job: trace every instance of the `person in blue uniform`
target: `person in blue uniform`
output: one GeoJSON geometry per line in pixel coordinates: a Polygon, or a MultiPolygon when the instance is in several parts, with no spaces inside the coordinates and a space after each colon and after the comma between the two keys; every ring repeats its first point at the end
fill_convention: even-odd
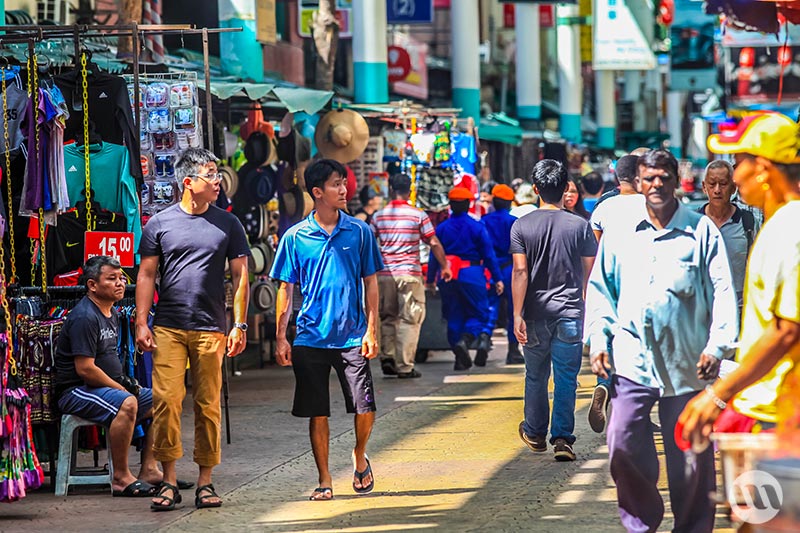
{"type": "MultiPolygon", "coordinates": [[[[504,286],[488,233],[483,225],[469,216],[468,211],[473,195],[467,188],[456,187],[448,193],[452,216],[437,226],[436,235],[444,248],[453,278],[448,282],[440,281],[438,286],[442,297],[442,311],[448,325],[448,341],[456,357],[454,370],[466,370],[474,364],[469,353],[469,346],[478,338],[478,344],[475,365],[485,366],[489,351],[491,330],[488,325],[487,279],[483,271],[487,268],[491,275],[491,282],[498,294],[502,294],[504,286]]],[[[428,282],[433,283],[439,270],[439,263],[433,258],[428,267],[428,282]]]]}
{"type": "MultiPolygon", "coordinates": [[[[500,269],[502,281],[505,287],[511,287],[512,257],[509,251],[511,228],[517,218],[510,214],[511,204],[514,198],[514,191],[508,186],[504,184],[498,184],[493,187],[492,191],[494,211],[483,216],[481,220],[487,231],[500,269]]],[[[520,351],[518,342],[513,331],[513,305],[510,292],[506,291],[500,295],[491,287],[488,291],[488,321],[487,326],[490,331],[496,326],[502,303],[505,302],[507,313],[508,350],[506,358],[506,364],[524,364],[524,359],[520,351]]]]}

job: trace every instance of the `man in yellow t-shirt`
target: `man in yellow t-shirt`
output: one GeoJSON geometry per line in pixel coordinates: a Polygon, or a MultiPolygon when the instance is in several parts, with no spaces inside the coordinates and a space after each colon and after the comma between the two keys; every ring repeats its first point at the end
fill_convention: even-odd
{"type": "Polygon", "coordinates": [[[751,431],[757,427],[767,428],[777,423],[776,401],[782,381],[800,358],[800,235],[797,231],[800,222],[800,126],[784,115],[772,112],[745,117],[734,132],[709,136],[708,147],[714,153],[734,154],[736,165],[734,179],[742,199],[750,205],[763,209],[766,221],[751,251],[746,276],[740,347],[736,357],[739,367],[694,398],[685,408],[679,419],[683,427],[683,437],[694,442],[707,438],[716,422],[718,430],[751,431]],[[732,398],[733,410],[725,408],[732,398]]]}

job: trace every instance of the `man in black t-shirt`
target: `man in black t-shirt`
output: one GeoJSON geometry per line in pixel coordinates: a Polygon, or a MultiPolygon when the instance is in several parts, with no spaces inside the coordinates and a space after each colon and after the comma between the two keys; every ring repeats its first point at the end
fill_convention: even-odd
{"type": "Polygon", "coordinates": [[[221,421],[220,394],[222,383],[221,365],[224,352],[230,357],[238,355],[246,346],[246,322],[249,293],[247,257],[250,253],[243,227],[235,216],[213,205],[221,188],[215,155],[203,149],[191,148],[183,153],[175,166],[177,180],[182,192],[181,202],[162,211],[152,217],[144,228],[139,249],[142,259],[137,279],[136,343],[141,350],[153,350],[154,454],[164,468],[164,484],[151,505],[152,511],[172,511],[181,500],[176,483],[175,463],[183,454],[181,439],[182,403],[186,393],[184,379],[187,360],[190,364],[195,421],[194,462],[199,465],[198,487],[195,494],[196,508],[219,507],[222,503],[211,481],[212,470],[221,460],[221,421]],[[234,290],[233,327],[228,335],[225,310],[224,272],[226,258],[229,262],[234,290]],[[160,277],[153,332],[148,328],[147,320],[153,301],[158,273],[160,277]]]}
{"type": "Polygon", "coordinates": [[[138,479],[129,471],[128,452],[136,423],[152,416],[152,394],[150,389],[138,387],[132,379],[125,380],[117,349],[119,319],[113,304],[124,296],[126,282],[118,260],[105,256],[90,258],[83,267],[83,278],[88,293],[69,313],[58,338],[55,360],[56,372],[56,390],[60,410],[109,428],[113,469],[112,490],[114,496],[139,497],[153,495],[162,477],[152,453],[152,432],[148,432],[138,479]]]}
{"type": "Polygon", "coordinates": [[[550,409],[548,401],[548,382],[552,363],[554,378],[553,412],[550,432],[556,461],[574,461],[575,456],[572,446],[574,442],[574,412],[578,377],[582,355],[582,331],[585,287],[598,246],[587,220],[564,209],[562,198],[568,182],[567,171],[561,163],[546,159],[535,164],[532,175],[534,189],[542,201],[539,209],[518,219],[512,227],[510,250],[513,260],[512,283],[515,334],[522,345],[526,369],[524,401],[524,418],[519,427],[520,438],[535,452],[546,452],[550,409]]]}

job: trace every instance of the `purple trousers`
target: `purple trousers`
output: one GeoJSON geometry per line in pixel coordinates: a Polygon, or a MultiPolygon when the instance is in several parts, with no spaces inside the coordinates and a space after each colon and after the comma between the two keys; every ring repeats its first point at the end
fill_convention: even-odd
{"type": "Polygon", "coordinates": [[[660,397],[659,390],[644,386],[614,374],[611,395],[611,412],[607,429],[611,474],[617,488],[618,506],[622,524],[628,532],[655,532],[661,523],[664,513],[664,503],[657,487],[659,466],[650,414],[655,403],[659,401],[659,414],[663,440],[671,505],[675,520],[673,531],[677,533],[712,532],[714,523],[715,507],[709,496],[716,488],[713,447],[696,456],[696,467],[687,478],[685,455],[677,447],[674,440],[674,429],[678,418],[684,407],[696,392],[673,397],[660,397]]]}

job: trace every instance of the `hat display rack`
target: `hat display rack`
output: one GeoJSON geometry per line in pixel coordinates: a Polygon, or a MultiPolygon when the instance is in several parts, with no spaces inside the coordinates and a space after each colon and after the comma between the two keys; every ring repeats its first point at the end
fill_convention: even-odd
{"type": "Polygon", "coordinates": [[[460,110],[452,108],[430,108],[404,100],[379,107],[352,105],[350,109],[357,110],[366,120],[373,134],[368,138],[367,147],[360,158],[351,164],[357,176],[359,189],[367,184],[388,198],[387,179],[390,174],[405,173],[412,178],[411,204],[429,211],[447,209],[447,192],[460,182],[466,173],[474,177],[475,169],[477,140],[467,144],[469,153],[462,157],[452,157],[456,146],[453,141],[463,134],[474,138],[477,132],[472,119],[460,120],[457,116],[460,110]],[[464,168],[459,162],[473,160],[472,167],[464,168]],[[459,131],[459,126],[464,127],[464,132],[459,131]]]}

